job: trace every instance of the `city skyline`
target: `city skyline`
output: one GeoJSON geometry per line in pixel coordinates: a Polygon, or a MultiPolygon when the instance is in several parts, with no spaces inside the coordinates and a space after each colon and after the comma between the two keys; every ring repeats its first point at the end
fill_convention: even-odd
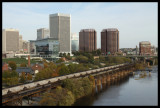
{"type": "Polygon", "coordinates": [[[47,2],[45,3],[21,3],[19,2],[15,3],[9,2],[11,3],[4,2],[2,6],[2,29],[11,28],[18,29],[20,34],[22,35],[24,40],[36,40],[37,36],[37,29],[42,28],[49,28],[49,14],[61,13],[70,14],[71,16],[71,33],[79,33],[81,29],[95,29],[97,32],[97,48],[101,48],[101,37],[100,32],[101,34],[102,29],[113,28],[117,28],[119,31],[119,48],[135,48],[137,44],[138,46],[140,41],[150,41],[151,45],[158,46],[158,15],[157,17],[158,11],[158,4],[154,2],[155,3],[117,3],[119,2],[114,3],[110,2],[88,3],[71,3],[73,2],[67,3],[68,2],[62,3],[47,2]]]}

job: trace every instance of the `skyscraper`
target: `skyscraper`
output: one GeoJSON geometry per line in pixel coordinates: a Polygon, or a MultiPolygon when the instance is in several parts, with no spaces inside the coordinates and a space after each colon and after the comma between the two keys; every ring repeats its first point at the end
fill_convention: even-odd
{"type": "Polygon", "coordinates": [[[65,14],[57,13],[55,14],[50,14],[49,20],[50,32],[50,38],[53,38],[58,40],[59,42],[59,47],[60,53],[71,53],[71,44],[70,29],[70,16],[71,18],[70,14],[65,14]]]}
{"type": "Polygon", "coordinates": [[[97,49],[97,34],[95,30],[93,29],[82,29],[79,33],[79,51],[86,52],[91,52],[97,49]]]}
{"type": "Polygon", "coordinates": [[[118,29],[114,28],[110,28],[108,29],[103,29],[101,33],[101,50],[102,54],[106,54],[104,55],[109,54],[115,54],[113,53],[118,52],[119,48],[119,33],[118,29]]]}
{"type": "Polygon", "coordinates": [[[43,28],[39,28],[41,29],[37,29],[37,40],[43,39],[48,37],[48,39],[50,34],[49,29],[43,28]]]}
{"type": "Polygon", "coordinates": [[[19,51],[19,31],[15,29],[3,29],[2,38],[2,53],[11,52],[15,52],[19,51]]]}

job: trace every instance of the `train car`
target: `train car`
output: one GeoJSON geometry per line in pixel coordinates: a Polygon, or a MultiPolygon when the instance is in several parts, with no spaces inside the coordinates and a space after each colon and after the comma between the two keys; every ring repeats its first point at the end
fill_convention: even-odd
{"type": "Polygon", "coordinates": [[[86,75],[88,73],[86,71],[84,72],[79,73],[82,75],[86,75]]]}
{"type": "Polygon", "coordinates": [[[68,75],[65,76],[68,78],[73,78],[75,76],[72,74],[68,75]]]}
{"type": "Polygon", "coordinates": [[[89,74],[93,72],[89,70],[90,71],[86,71],[87,74],[89,74]]]}
{"type": "Polygon", "coordinates": [[[67,79],[67,76],[62,76],[58,78],[58,80],[62,80],[67,79]]]}
{"type": "Polygon", "coordinates": [[[80,73],[75,73],[74,76],[78,77],[79,75],[80,77],[80,73]]]}

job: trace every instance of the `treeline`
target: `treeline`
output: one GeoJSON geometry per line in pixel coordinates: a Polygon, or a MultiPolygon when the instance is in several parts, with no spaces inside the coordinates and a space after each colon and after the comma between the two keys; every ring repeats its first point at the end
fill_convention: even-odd
{"type": "MultiPolygon", "coordinates": [[[[27,60],[24,58],[4,58],[6,59],[2,59],[2,61],[8,63],[10,61],[16,62],[16,64],[19,64],[24,63],[28,64],[28,60],[27,60]]],[[[36,61],[31,59],[30,62],[33,63],[39,62],[41,61],[36,61]]]]}
{"type": "Polygon", "coordinates": [[[92,77],[83,77],[85,78],[77,79],[67,79],[63,81],[62,82],[62,86],[58,86],[57,88],[53,90],[49,93],[49,92],[44,93],[41,97],[42,97],[41,102],[40,100],[39,105],[44,106],[71,106],[76,100],[77,99],[82,98],[80,97],[86,96],[92,93],[93,84],[92,80],[93,81],[92,77]]]}

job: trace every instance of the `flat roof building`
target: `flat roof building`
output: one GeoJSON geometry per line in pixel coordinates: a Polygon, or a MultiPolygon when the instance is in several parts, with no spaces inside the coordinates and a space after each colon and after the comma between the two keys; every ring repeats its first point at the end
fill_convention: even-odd
{"type": "Polygon", "coordinates": [[[93,29],[82,29],[79,33],[79,51],[86,52],[91,52],[97,49],[97,34],[95,30],[93,29]]]}
{"type": "Polygon", "coordinates": [[[2,32],[3,30],[2,35],[2,53],[13,52],[15,52],[19,51],[19,31],[15,29],[3,29],[2,32]]]}
{"type": "Polygon", "coordinates": [[[49,38],[50,36],[50,34],[49,29],[43,28],[39,28],[41,29],[37,29],[37,40],[44,39],[45,38],[49,38]]]}
{"type": "Polygon", "coordinates": [[[50,38],[53,38],[58,40],[59,42],[59,52],[62,53],[71,53],[71,44],[70,29],[70,16],[71,18],[70,14],[65,14],[58,13],[54,14],[50,14],[49,16],[49,20],[50,34],[50,38]]]}
{"type": "Polygon", "coordinates": [[[114,54],[119,51],[119,33],[118,29],[114,28],[111,28],[107,29],[103,29],[101,33],[101,50],[102,54],[106,55],[107,54],[114,54]]]}
{"type": "Polygon", "coordinates": [[[139,42],[139,55],[151,55],[151,43],[148,41],[141,41],[143,42],[139,42]]]}
{"type": "Polygon", "coordinates": [[[30,40],[30,47],[32,46],[32,49],[30,48],[32,50],[30,50],[31,52],[29,53],[35,54],[41,57],[45,58],[49,57],[47,58],[55,58],[59,56],[59,41],[57,39],[51,38],[46,38],[44,39],[38,40],[32,41],[34,40],[30,40]]]}

